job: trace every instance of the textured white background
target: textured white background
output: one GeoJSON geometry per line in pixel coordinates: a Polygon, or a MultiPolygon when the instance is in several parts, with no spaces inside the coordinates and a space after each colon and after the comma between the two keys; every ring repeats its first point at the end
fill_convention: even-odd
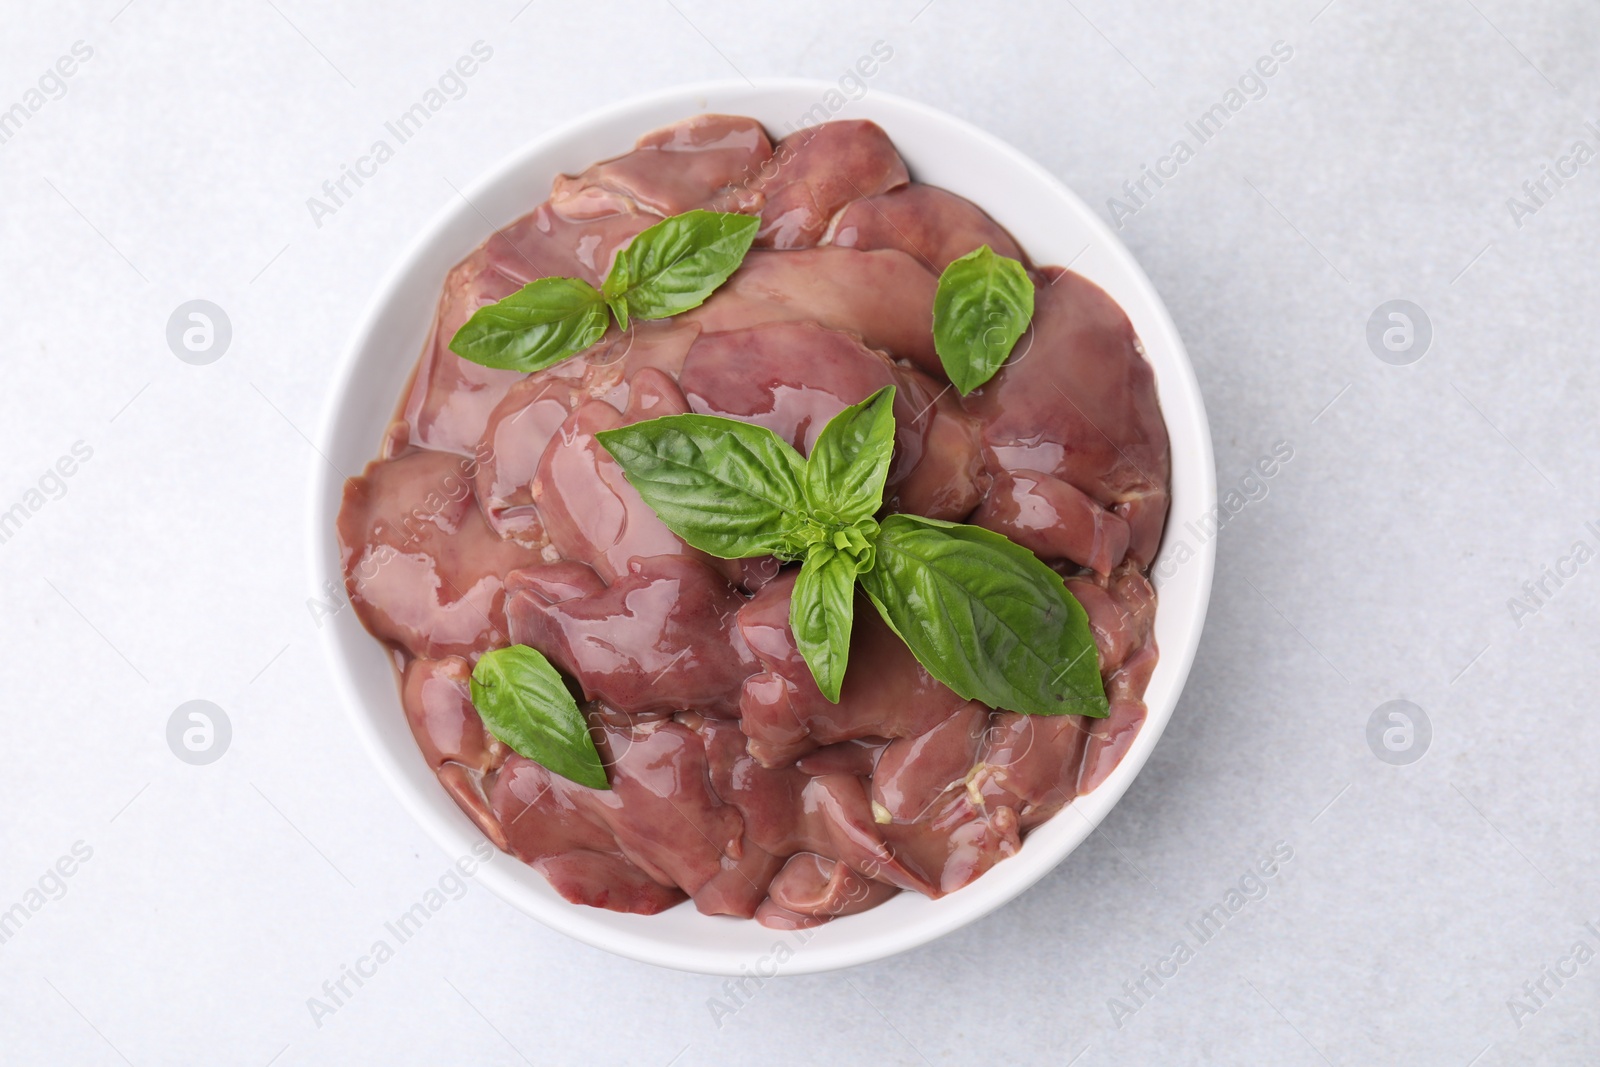
{"type": "Polygon", "coordinates": [[[7,1064],[886,1063],[1580,1064],[1600,1061],[1600,960],[1589,962],[1519,1027],[1506,1002],[1564,957],[1599,913],[1594,659],[1600,563],[1590,563],[1519,627],[1506,603],[1600,519],[1593,333],[1600,164],[1592,164],[1519,229],[1505,203],[1600,115],[1600,13],[1586,0],[1342,0],[961,4],[548,3],[177,3],[149,0],[23,5],[10,0],[0,35],[0,109],[81,39],[95,55],[0,151],[0,511],[18,502],[77,440],[94,455],[1,549],[0,910],[19,900],[79,840],[94,855],[0,950],[0,1060],[7,1064]],[[1281,440],[1295,456],[1221,535],[1212,614],[1188,690],[1155,757],[1100,833],[1016,904],[921,951],[851,972],[770,982],[719,1028],[708,1005],[723,982],[620,961],[545,929],[473,886],[318,1028],[305,1003],[435,882],[449,862],[404,815],[367,763],[332,695],[307,601],[302,528],[313,433],[344,341],[380,277],[453,192],[526,139],[593,106],[682,81],[742,75],[838,76],[880,39],[895,52],[871,88],[914,96],[986,127],[1038,159],[1099,209],[1280,39],[1295,57],[1121,232],[1170,305],[1206,392],[1224,488],[1281,440]],[[304,204],[479,38],[494,58],[358,195],[317,229],[304,204]],[[1119,1028],[1108,1001],[1173,944],[1280,840],[1294,860],[1119,1028]],[[1412,367],[1380,363],[1364,339],[1372,309],[1395,297],[1420,303],[1435,327],[1431,351],[1412,367]],[[188,366],[167,349],[164,324],[177,304],[200,296],[227,309],[234,341],[215,365],[188,366]],[[164,740],[172,709],[195,697],[220,703],[234,724],[231,749],[210,767],[180,763],[164,740]],[[1374,707],[1401,696],[1426,708],[1434,738],[1421,762],[1396,768],[1374,758],[1364,732],[1374,707]]]}

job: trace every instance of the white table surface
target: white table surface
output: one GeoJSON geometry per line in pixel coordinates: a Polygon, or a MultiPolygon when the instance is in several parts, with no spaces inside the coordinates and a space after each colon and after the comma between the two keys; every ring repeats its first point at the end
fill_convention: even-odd
{"type": "Polygon", "coordinates": [[[1583,0],[1343,0],[958,4],[604,3],[198,3],[104,1],[12,6],[0,37],[0,110],[18,102],[78,40],[94,51],[0,148],[1,508],[28,511],[0,546],[4,769],[0,777],[0,911],[24,905],[0,950],[0,1063],[13,1064],[855,1063],[1579,1064],[1600,1061],[1600,961],[1570,955],[1599,926],[1595,685],[1600,561],[1582,564],[1530,615],[1507,604],[1581,540],[1600,551],[1594,340],[1600,163],[1592,162],[1519,221],[1506,202],[1580,139],[1600,150],[1600,12],[1583,0]],[[1294,54],[1120,231],[1167,301],[1190,349],[1211,413],[1220,483],[1236,487],[1282,441],[1294,454],[1222,530],[1211,616],[1187,692],[1153,760],[1098,835],[1016,904],[921,951],[848,972],[769,982],[722,1019],[723,981],[633,964],[570,941],[470,885],[328,1017],[307,1007],[446,871],[449,860],[413,825],[369,765],[334,697],[308,604],[303,532],[310,444],[343,343],[381,275],[458,187],[530,137],[590,107],[679,82],[742,75],[839,77],[880,39],[894,51],[868,90],[908,94],[987,127],[1033,156],[1101,209],[1281,40],[1294,54]],[[479,39],[494,55],[427,126],[319,228],[305,205],[479,39]],[[1421,361],[1394,367],[1367,345],[1368,316],[1392,298],[1423,307],[1434,337],[1421,361]],[[209,366],[179,361],[165,340],[172,310],[199,297],[226,310],[232,344],[209,366]],[[224,708],[233,736],[221,760],[194,767],[168,749],[168,717],[195,698],[224,708]],[[1392,698],[1419,704],[1433,728],[1423,759],[1394,767],[1368,747],[1368,718],[1392,698]],[[1253,896],[1203,945],[1187,926],[1243,879],[1253,896]],[[1191,952],[1136,999],[1128,991],[1182,939],[1191,952]],[[1293,857],[1258,885],[1247,877],[1276,846],[1293,857]],[[93,454],[59,482],[46,474],[78,444],[93,454]]]}

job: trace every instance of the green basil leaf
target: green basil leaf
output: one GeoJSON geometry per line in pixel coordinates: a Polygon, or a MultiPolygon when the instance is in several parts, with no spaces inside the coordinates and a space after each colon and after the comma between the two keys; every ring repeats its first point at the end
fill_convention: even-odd
{"type": "Polygon", "coordinates": [[[597,289],[580,279],[557,277],[540,278],[497,302],[478,309],[454,335],[448,347],[459,356],[488,367],[533,373],[568,358],[598,341],[607,329],[606,307],[597,289]]]}
{"type": "Polygon", "coordinates": [[[885,518],[877,541],[875,567],[861,575],[863,587],[881,614],[930,674],[965,698],[1022,714],[1105,716],[1109,710],[1100,675],[1097,651],[1084,609],[1066,589],[1062,579],[1032,553],[998,534],[981,528],[898,514],[885,518]]]}
{"type": "Polygon", "coordinates": [[[854,605],[854,592],[859,564],[858,560],[828,544],[817,544],[808,554],[795,582],[791,595],[790,623],[797,648],[805,660],[820,691],[830,702],[838,703],[848,657],[854,605]]]}
{"type": "Polygon", "coordinates": [[[627,327],[630,315],[645,320],[667,317],[699,306],[740,266],[755,237],[760,219],[749,215],[694,210],[662,220],[641,232],[617,255],[601,290],[621,326],[627,327]]]}
{"type": "Polygon", "coordinates": [[[884,488],[894,448],[895,419],[892,411],[896,388],[888,385],[857,405],[845,408],[823,428],[806,463],[805,480],[806,494],[819,518],[847,524],[873,515],[881,508],[884,488]]]}
{"type": "Polygon", "coordinates": [[[1005,361],[1032,319],[1035,294],[1033,285],[1020,261],[996,254],[986,245],[951,262],[940,275],[935,297],[933,330],[935,347],[949,379],[964,396],[988,381],[1005,361]]]}
{"type": "Polygon", "coordinates": [[[662,417],[598,433],[596,437],[622,468],[627,479],[668,528],[689,544],[719,558],[736,559],[772,554],[795,559],[804,552],[808,510],[801,485],[805,463],[795,450],[765,427],[716,416],[687,414],[662,417]]]}
{"type": "Polygon", "coordinates": [[[492,734],[520,755],[571,781],[595,789],[610,789],[606,773],[584,717],[558,672],[541,653],[531,647],[519,645],[484,653],[474,668],[470,684],[472,702],[492,734]]]}

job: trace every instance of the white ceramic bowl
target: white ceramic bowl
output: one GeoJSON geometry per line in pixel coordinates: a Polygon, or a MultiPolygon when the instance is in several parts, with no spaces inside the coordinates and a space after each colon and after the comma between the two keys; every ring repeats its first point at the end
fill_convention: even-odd
{"type": "MultiPolygon", "coordinates": [[[[769,930],[752,921],[702,916],[687,902],[654,917],[622,914],[566,903],[532,868],[499,853],[477,877],[501,897],[546,924],[597,947],[649,963],[713,974],[818,972],[871,961],[924,944],[994,910],[1032,885],[1070,853],[1110,811],[1146,762],[1173,711],[1199,642],[1212,579],[1214,544],[1189,538],[1182,523],[1208,513],[1217,500],[1211,443],[1201,397],[1182,343],[1157,293],[1120,241],[1076,195],[1017,150],[963,121],[921,104],[875,91],[836,110],[832,116],[868,118],[884,126],[916,178],[973,199],[1014,235],[1038,264],[1068,264],[1106,289],[1130,315],[1154,368],[1172,448],[1172,512],[1156,575],[1160,599],[1154,628],[1161,656],[1147,691],[1148,718],[1121,764],[1101,787],[1029,834],[1021,850],[963,889],[936,901],[905,892],[879,907],[800,934],[769,930]]],[[[782,137],[803,115],[843,99],[831,83],[787,80],[692,85],[648,95],[592,113],[518,148],[491,172],[450,203],[384,281],[346,351],[322,427],[320,449],[339,470],[356,473],[372,458],[425,338],[446,271],[499,227],[528,212],[546,197],[554,176],[627,151],[640,134],[706,110],[752,116],[782,137]]],[[[348,609],[326,620],[323,629],[334,674],[368,752],[407,809],[452,857],[464,856],[483,836],[447,795],[421,756],[403,714],[389,657],[348,609]]],[[[314,463],[310,540],[314,588],[343,587],[334,530],[342,482],[319,457],[314,463]]]]}

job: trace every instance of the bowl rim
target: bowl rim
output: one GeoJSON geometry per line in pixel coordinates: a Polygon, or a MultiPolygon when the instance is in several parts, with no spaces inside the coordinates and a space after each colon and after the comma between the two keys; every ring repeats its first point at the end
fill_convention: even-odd
{"type": "MultiPolygon", "coordinates": [[[[1106,781],[1030,832],[1022,849],[967,886],[936,901],[901,893],[922,903],[901,930],[868,931],[880,908],[834,921],[807,934],[824,933],[848,924],[854,936],[811,945],[811,936],[797,936],[772,973],[814,973],[870,962],[921,946],[1004,906],[1065,860],[1118,803],[1147,761],[1175,709],[1196,654],[1209,603],[1215,560],[1215,538],[1209,538],[1180,562],[1194,591],[1177,626],[1179,643],[1164,636],[1156,675],[1171,678],[1168,700],[1150,707],[1132,746],[1106,781]],[[1070,819],[1069,811],[1080,817],[1053,841],[1027,849],[1047,827],[1070,819]]],[[[544,155],[585,131],[637,115],[636,138],[655,126],[645,114],[675,104],[683,117],[706,111],[714,98],[738,114],[736,102],[719,99],[749,95],[751,110],[757,97],[795,92],[820,99],[838,86],[825,80],[797,78],[718,79],[668,87],[616,101],[547,130],[497,160],[439,210],[384,274],[344,347],[325,402],[311,459],[308,558],[311,588],[347,603],[333,532],[345,478],[329,458],[379,324],[413,270],[483,198],[544,155]]],[[[1124,275],[1145,303],[1139,333],[1147,349],[1155,337],[1165,352],[1157,383],[1174,453],[1173,499],[1161,550],[1166,554],[1176,515],[1178,454],[1171,401],[1180,400],[1186,425],[1189,509],[1200,515],[1216,507],[1217,491],[1210,430],[1197,380],[1181,339],[1158,292],[1120,239],[1084,201],[1041,165],[993,134],[928,104],[873,88],[856,102],[870,102],[869,111],[897,110],[938,126],[991,154],[1056,195],[1090,237],[1091,247],[1124,275]]],[[[643,962],[699,973],[748,977],[752,968],[768,977],[748,945],[737,951],[673,945],[651,936],[649,926],[628,927],[612,913],[564,902],[533,869],[508,856],[509,862],[484,863],[475,878],[520,911],[586,944],[643,962]]],[[[340,638],[341,628],[360,624],[340,610],[319,635],[343,705],[366,753],[412,818],[452,857],[465,857],[486,840],[429,772],[426,796],[384,740],[377,714],[402,715],[393,679],[381,710],[358,677],[340,638]]],[[[481,241],[494,225],[480,214],[481,241]]],[[[785,940],[784,932],[771,930],[774,949],[785,940]]],[[[1164,600],[1158,600],[1157,624],[1162,626],[1164,600]]],[[[700,916],[711,923],[738,921],[700,916]]],[[[648,923],[661,917],[627,917],[648,923]]],[[[375,649],[383,646],[361,630],[375,649]]]]}

